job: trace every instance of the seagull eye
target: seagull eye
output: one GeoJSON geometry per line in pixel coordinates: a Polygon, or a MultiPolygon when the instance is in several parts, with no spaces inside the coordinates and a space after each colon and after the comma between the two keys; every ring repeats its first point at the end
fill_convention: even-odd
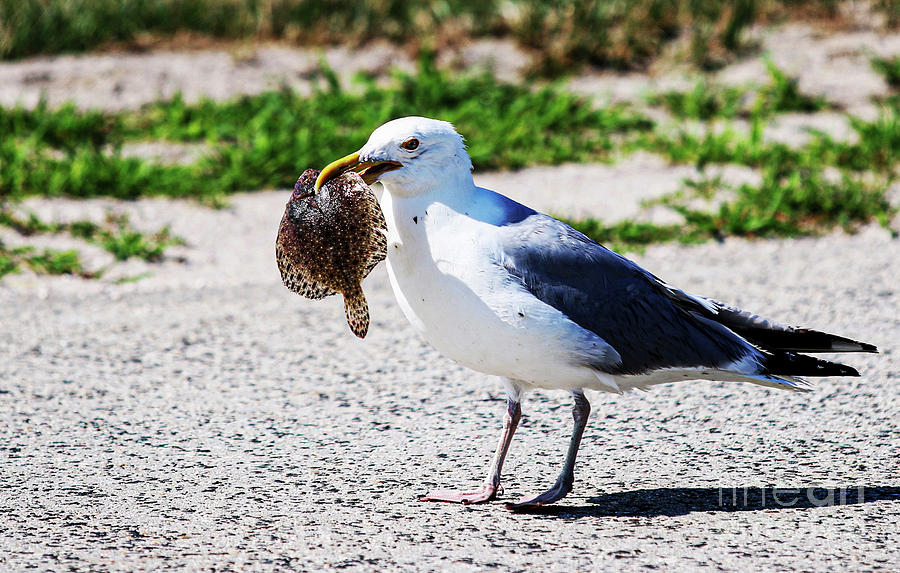
{"type": "Polygon", "coordinates": [[[419,140],[415,138],[410,138],[404,142],[401,146],[405,150],[412,151],[418,148],[419,144],[419,140]]]}

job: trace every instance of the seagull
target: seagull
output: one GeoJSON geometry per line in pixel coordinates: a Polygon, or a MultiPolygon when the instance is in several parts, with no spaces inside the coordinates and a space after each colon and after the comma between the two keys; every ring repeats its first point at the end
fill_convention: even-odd
{"type": "Polygon", "coordinates": [[[384,190],[380,201],[387,225],[387,272],[398,304],[415,330],[444,356],[475,371],[500,377],[506,390],[507,404],[500,440],[483,484],[470,490],[435,490],[419,499],[467,504],[493,500],[500,490],[501,470],[522,413],[523,393],[535,388],[567,390],[574,397],[574,427],[559,479],[546,491],[505,506],[514,511],[532,510],[564,498],[573,488],[576,457],[590,411],[585,389],[618,393],[664,383],[695,380],[740,381],[797,392],[809,390],[801,376],[859,376],[854,368],[801,354],[819,352],[878,352],[873,345],[809,329],[788,326],[709,298],[685,293],[563,223],[474,183],[473,168],[462,137],[449,122],[421,117],[403,117],[379,126],[360,150],[327,165],[316,180],[316,188],[347,171],[357,172],[369,186],[379,180],[384,190]]]}

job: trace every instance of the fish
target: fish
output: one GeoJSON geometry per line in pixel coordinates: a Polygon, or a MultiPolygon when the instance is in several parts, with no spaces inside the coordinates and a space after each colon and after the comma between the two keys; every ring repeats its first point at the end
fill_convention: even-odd
{"type": "Polygon", "coordinates": [[[363,338],[367,335],[370,321],[368,304],[361,285],[362,281],[387,254],[387,226],[377,198],[370,188],[357,173],[349,172],[329,181],[316,192],[315,183],[320,171],[306,168],[296,183],[281,220],[276,240],[276,259],[283,283],[289,290],[311,299],[320,299],[339,293],[343,295],[345,315],[350,329],[356,337],[363,338]]]}

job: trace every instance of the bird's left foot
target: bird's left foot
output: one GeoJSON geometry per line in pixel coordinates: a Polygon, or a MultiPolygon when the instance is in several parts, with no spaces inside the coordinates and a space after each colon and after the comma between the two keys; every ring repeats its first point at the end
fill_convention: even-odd
{"type": "Polygon", "coordinates": [[[539,495],[530,499],[526,497],[519,501],[514,503],[506,503],[506,509],[513,511],[527,511],[536,509],[546,505],[551,504],[565,497],[571,490],[573,484],[558,480],[550,489],[539,495]]]}
{"type": "Polygon", "coordinates": [[[464,505],[487,502],[494,498],[497,492],[498,487],[486,482],[479,489],[472,491],[434,490],[425,495],[419,497],[419,501],[435,501],[453,503],[460,503],[464,505]]]}

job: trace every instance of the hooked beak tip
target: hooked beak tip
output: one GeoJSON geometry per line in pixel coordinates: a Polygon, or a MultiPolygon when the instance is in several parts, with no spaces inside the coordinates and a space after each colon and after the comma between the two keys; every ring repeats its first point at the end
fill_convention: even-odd
{"type": "Polygon", "coordinates": [[[359,153],[357,152],[346,156],[331,163],[324,168],[317,177],[315,184],[315,191],[318,192],[322,186],[330,180],[339,176],[346,171],[355,168],[359,163],[359,153]]]}
{"type": "Polygon", "coordinates": [[[315,189],[317,193],[324,184],[348,171],[357,172],[366,184],[371,185],[384,173],[401,168],[403,164],[390,160],[361,160],[358,151],[331,163],[322,170],[316,180],[315,189]]]}

